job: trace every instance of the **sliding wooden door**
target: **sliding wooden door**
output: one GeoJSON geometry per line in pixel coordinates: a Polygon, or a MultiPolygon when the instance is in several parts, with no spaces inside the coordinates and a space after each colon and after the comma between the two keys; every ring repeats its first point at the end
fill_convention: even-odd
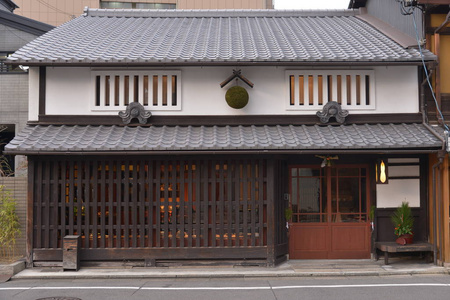
{"type": "Polygon", "coordinates": [[[344,258],[370,258],[370,227],[368,219],[369,193],[368,167],[363,165],[352,165],[320,168],[314,166],[293,166],[289,167],[290,192],[290,207],[293,212],[290,228],[289,253],[291,259],[321,259],[344,258]]]}

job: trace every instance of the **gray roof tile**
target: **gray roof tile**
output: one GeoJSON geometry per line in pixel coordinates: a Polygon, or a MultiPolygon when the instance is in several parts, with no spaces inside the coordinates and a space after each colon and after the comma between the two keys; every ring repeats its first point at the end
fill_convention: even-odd
{"type": "MultiPolygon", "coordinates": [[[[234,10],[112,10],[90,9],[84,15],[64,24],[33,41],[17,51],[9,60],[16,63],[42,64],[55,63],[118,63],[141,64],[149,63],[216,62],[303,62],[326,61],[334,62],[347,61],[367,62],[420,61],[420,52],[413,48],[404,48],[364,21],[356,17],[359,11],[347,10],[325,11],[234,10]]],[[[434,60],[436,56],[424,49],[425,60],[434,60]]]]}
{"type": "Polygon", "coordinates": [[[29,125],[4,148],[7,153],[21,154],[63,152],[128,151],[153,151],[168,150],[172,151],[189,150],[209,150],[213,151],[243,149],[259,151],[275,149],[286,150],[328,150],[351,149],[359,150],[382,149],[436,149],[442,147],[442,142],[422,124],[370,124],[357,125],[353,124],[336,126],[298,126],[294,125],[286,126],[158,126],[147,127],[97,126],[40,125],[34,126],[29,125]]]}

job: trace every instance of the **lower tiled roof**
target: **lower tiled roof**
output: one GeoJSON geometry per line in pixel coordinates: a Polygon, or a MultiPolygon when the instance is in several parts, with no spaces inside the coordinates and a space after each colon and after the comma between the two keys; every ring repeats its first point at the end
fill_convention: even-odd
{"type": "Polygon", "coordinates": [[[97,152],[146,151],[150,152],[171,151],[185,151],[264,150],[315,150],[319,151],[352,149],[357,150],[385,149],[390,150],[416,149],[431,150],[441,148],[443,143],[422,124],[365,124],[361,125],[318,126],[320,125],[260,126],[161,126],[142,127],[120,126],[113,125],[109,126],[53,125],[29,125],[5,147],[5,152],[13,154],[42,154],[79,152],[92,153],[97,152]]]}

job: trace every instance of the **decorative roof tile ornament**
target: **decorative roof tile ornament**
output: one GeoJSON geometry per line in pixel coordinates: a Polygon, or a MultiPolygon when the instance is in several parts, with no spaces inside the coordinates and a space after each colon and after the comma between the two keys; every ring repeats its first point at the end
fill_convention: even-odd
{"type": "Polygon", "coordinates": [[[350,113],[346,110],[342,110],[341,106],[338,102],[334,101],[330,101],[323,107],[323,111],[319,111],[315,114],[320,118],[321,123],[328,123],[331,117],[335,117],[336,121],[341,124],[345,123],[345,119],[348,115],[350,113]]]}
{"type": "Polygon", "coordinates": [[[140,124],[145,124],[147,123],[147,119],[151,117],[151,112],[146,112],[144,107],[140,103],[136,102],[132,102],[127,106],[126,111],[119,112],[119,116],[121,117],[124,124],[130,124],[131,120],[135,118],[137,118],[138,119],[140,124]]]}

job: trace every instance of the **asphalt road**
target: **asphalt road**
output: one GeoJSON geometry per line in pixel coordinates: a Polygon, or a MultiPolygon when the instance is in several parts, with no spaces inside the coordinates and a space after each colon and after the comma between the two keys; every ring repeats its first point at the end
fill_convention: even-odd
{"type": "Polygon", "coordinates": [[[191,279],[144,279],[50,280],[14,280],[0,284],[0,300],[34,300],[38,299],[67,300],[79,299],[86,300],[112,300],[163,299],[196,300],[209,299],[220,300],[255,299],[259,300],[288,299],[384,299],[407,300],[416,299],[450,299],[450,275],[424,275],[420,276],[348,277],[280,278],[249,278],[191,279]]]}

